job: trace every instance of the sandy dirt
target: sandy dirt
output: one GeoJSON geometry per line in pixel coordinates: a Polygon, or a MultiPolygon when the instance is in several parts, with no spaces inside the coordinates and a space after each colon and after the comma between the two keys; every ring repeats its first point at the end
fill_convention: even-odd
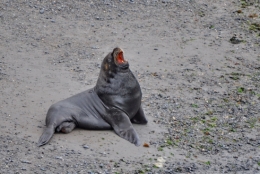
{"type": "Polygon", "coordinates": [[[0,137],[0,173],[169,173],[260,173],[260,31],[260,5],[258,1],[194,0],[181,1],[169,0],[124,0],[120,1],[104,0],[97,1],[85,0],[16,0],[1,0],[0,5],[0,137]],[[45,119],[46,113],[51,104],[95,86],[102,60],[116,45],[123,49],[132,71],[140,83],[143,94],[143,107],[149,123],[145,126],[134,125],[143,143],[147,143],[149,147],[137,147],[121,138],[112,131],[94,131],[78,129],[69,134],[55,134],[48,145],[38,148],[37,142],[45,127],[45,119]]]}

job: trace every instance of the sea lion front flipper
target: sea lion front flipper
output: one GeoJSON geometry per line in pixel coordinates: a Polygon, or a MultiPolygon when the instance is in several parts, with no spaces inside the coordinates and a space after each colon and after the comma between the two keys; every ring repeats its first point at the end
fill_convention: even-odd
{"type": "Polygon", "coordinates": [[[48,143],[48,142],[51,138],[53,135],[55,131],[53,127],[51,126],[49,127],[47,127],[44,131],[40,138],[39,139],[37,146],[38,144],[38,148],[39,147],[48,143]]]}
{"type": "Polygon", "coordinates": [[[104,118],[113,128],[116,134],[117,134],[121,137],[134,144],[137,146],[141,146],[139,145],[141,144],[137,133],[133,127],[131,122],[128,116],[122,111],[118,109],[114,108],[115,109],[111,109],[110,112],[109,116],[108,116],[104,118]]]}
{"type": "Polygon", "coordinates": [[[139,109],[133,118],[131,120],[132,123],[139,124],[147,124],[148,121],[147,120],[145,117],[142,107],[141,105],[139,109]]]}

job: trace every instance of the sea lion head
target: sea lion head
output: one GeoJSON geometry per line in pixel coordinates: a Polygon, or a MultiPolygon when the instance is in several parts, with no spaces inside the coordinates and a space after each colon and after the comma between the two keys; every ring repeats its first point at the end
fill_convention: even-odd
{"type": "Polygon", "coordinates": [[[117,47],[113,49],[113,51],[108,54],[104,59],[101,66],[103,71],[108,72],[115,72],[113,73],[122,72],[127,72],[129,69],[129,63],[124,58],[124,54],[122,49],[117,47]]]}

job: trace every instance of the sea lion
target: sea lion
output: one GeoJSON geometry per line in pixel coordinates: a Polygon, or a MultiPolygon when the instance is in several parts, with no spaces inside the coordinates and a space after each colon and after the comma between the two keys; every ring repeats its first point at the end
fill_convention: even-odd
{"type": "Polygon", "coordinates": [[[48,110],[46,118],[46,127],[38,142],[38,146],[45,145],[52,137],[55,131],[57,132],[70,133],[75,127],[93,130],[107,130],[112,129],[121,137],[138,146],[140,145],[140,141],[138,135],[133,127],[132,123],[141,124],[146,124],[147,122],[141,104],[142,92],[139,84],[129,68],[129,63],[124,59],[123,50],[119,48],[114,48],[112,52],[107,55],[102,62],[100,73],[95,87],[53,104],[48,110]]]}

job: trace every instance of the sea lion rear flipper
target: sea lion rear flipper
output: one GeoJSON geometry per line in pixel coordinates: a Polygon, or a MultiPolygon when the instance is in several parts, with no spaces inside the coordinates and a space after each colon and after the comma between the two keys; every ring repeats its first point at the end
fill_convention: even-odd
{"type": "Polygon", "coordinates": [[[148,121],[147,120],[145,117],[142,107],[141,105],[139,109],[133,118],[131,120],[132,123],[139,124],[147,124],[148,121]]]}
{"type": "Polygon", "coordinates": [[[61,123],[56,129],[56,132],[70,133],[76,126],[77,125],[73,122],[65,122],[61,123]]]}
{"type": "Polygon", "coordinates": [[[134,144],[139,147],[141,143],[140,142],[138,135],[133,127],[129,118],[123,111],[113,108],[115,109],[112,109],[109,116],[104,119],[113,127],[113,128],[116,133],[117,134],[121,137],[134,144]]]}
{"type": "Polygon", "coordinates": [[[38,143],[38,147],[39,147],[46,144],[47,142],[48,144],[48,142],[51,138],[53,136],[54,132],[55,131],[53,127],[47,127],[39,139],[38,143]]]}

